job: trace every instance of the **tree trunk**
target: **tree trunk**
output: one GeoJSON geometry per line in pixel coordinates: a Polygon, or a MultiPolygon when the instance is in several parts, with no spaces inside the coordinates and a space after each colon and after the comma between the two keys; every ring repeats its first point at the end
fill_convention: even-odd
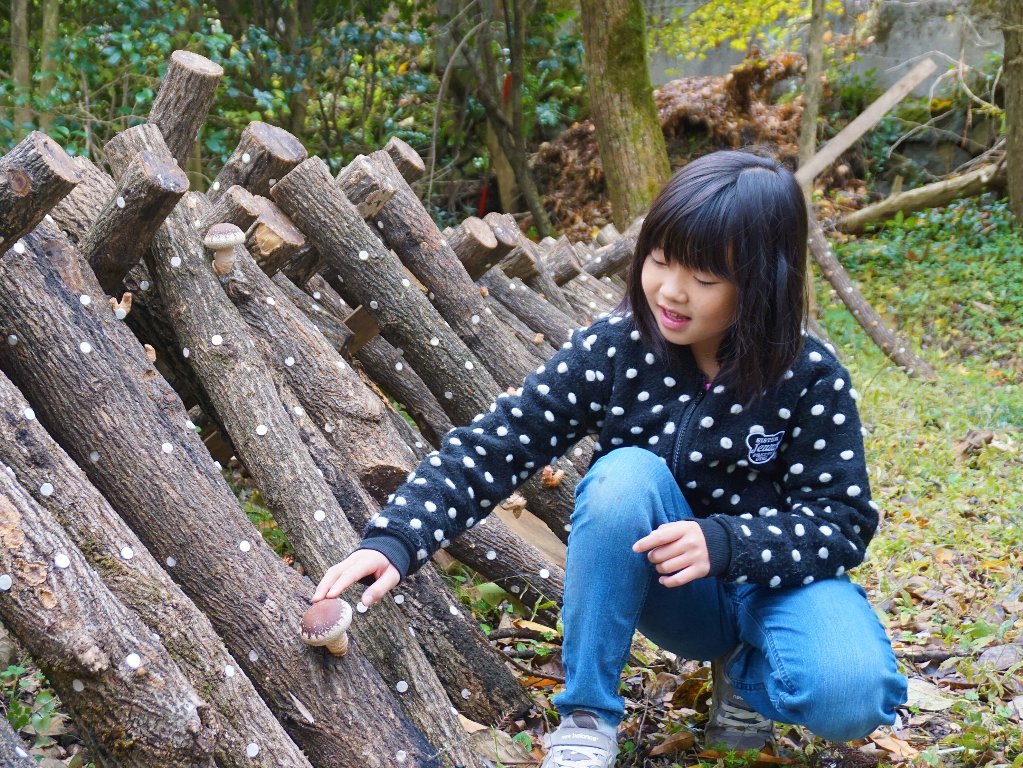
{"type": "MultiPolygon", "coordinates": [[[[41,69],[43,73],[39,86],[39,92],[43,98],[49,99],[55,83],[54,73],[57,68],[57,55],[53,49],[58,39],[60,11],[60,0],[42,0],[42,33],[40,49],[42,56],[41,69]]],[[[39,114],[39,121],[40,129],[45,133],[49,133],[52,125],[53,115],[49,110],[39,114]]]]}
{"type": "MultiPolygon", "coordinates": [[[[817,130],[817,123],[822,92],[821,76],[823,71],[823,64],[826,0],[811,0],[811,20],[807,32],[807,59],[803,95],[803,109],[800,126],[798,162],[800,166],[809,161],[816,152],[817,130]]],[[[812,201],[809,193],[813,190],[813,179],[804,186],[808,204],[812,201]]]]}
{"type": "MultiPolygon", "coordinates": [[[[214,734],[208,728],[206,707],[151,632],[111,593],[52,516],[26,493],[8,473],[0,473],[0,568],[4,597],[0,602],[0,615],[45,672],[89,744],[95,761],[104,766],[155,768],[187,765],[212,766],[211,753],[214,734]]],[[[76,488],[58,489],[70,501],[76,488]]],[[[39,492],[48,496],[53,486],[44,486],[39,492]]]]}
{"type": "Polygon", "coordinates": [[[648,207],[670,174],[666,148],[654,100],[647,62],[644,12],[641,0],[582,0],[581,5],[585,62],[593,121],[596,129],[601,159],[616,226],[622,230],[648,207]]]}
{"type": "Polygon", "coordinates": [[[188,188],[188,180],[172,159],[145,151],[133,160],[120,180],[115,191],[103,211],[99,213],[80,245],[83,256],[88,260],[104,290],[112,295],[117,291],[130,269],[138,263],[148,248],[157,230],[188,188]]]}
{"type": "Polygon", "coordinates": [[[204,614],[188,599],[62,448],[46,432],[26,400],[9,379],[0,372],[0,460],[12,469],[21,485],[55,518],[108,588],[156,634],[194,689],[201,692],[211,707],[206,720],[216,735],[213,754],[218,768],[265,767],[309,768],[309,764],[255,691],[247,676],[239,671],[228,677],[223,670],[238,667],[204,614]],[[257,756],[247,755],[249,743],[261,746],[257,756]],[[37,490],[49,486],[55,490],[47,495],[37,490]]]}
{"type": "MultiPolygon", "coordinates": [[[[352,204],[332,180],[326,164],[318,158],[309,158],[274,186],[271,195],[325,258],[343,281],[348,304],[370,306],[380,326],[381,332],[392,344],[399,346],[455,424],[468,423],[472,417],[484,411],[501,390],[493,378],[409,279],[408,273],[367,227],[352,204]]],[[[553,487],[545,486],[536,475],[519,489],[536,515],[541,516],[559,536],[567,537],[565,529],[574,506],[573,490],[580,477],[569,465],[563,482],[553,487]]]]}
{"type": "Polygon", "coordinates": [[[349,166],[338,177],[341,188],[352,202],[358,202],[353,195],[354,176],[364,174],[378,181],[386,179],[395,187],[396,193],[371,220],[375,222],[383,240],[430,292],[430,299],[444,319],[487,368],[501,387],[517,386],[525,375],[546,360],[514,341],[504,326],[488,311],[488,307],[459,261],[414,193],[402,177],[386,152],[373,152],[360,167],[349,166]]]}
{"type": "Polygon", "coordinates": [[[1003,86],[1005,90],[1007,157],[1013,159],[1008,165],[1008,187],[1010,203],[1018,222],[1023,223],[1023,165],[1019,162],[1023,154],[1023,4],[1015,0],[1002,0],[1001,25],[1004,37],[1004,67],[1003,86]]]}
{"type": "Polygon", "coordinates": [[[16,137],[31,130],[34,112],[31,105],[32,90],[29,39],[29,21],[28,0],[11,0],[11,27],[12,73],[15,88],[14,125],[14,133],[16,137]]]}
{"type": "Polygon", "coordinates": [[[27,396],[53,434],[156,557],[167,564],[184,591],[208,617],[272,711],[316,767],[360,764],[380,768],[394,765],[394,755],[403,751],[412,764],[438,765],[432,748],[408,720],[374,669],[356,649],[342,659],[329,658],[322,650],[306,648],[299,639],[299,624],[313,587],[280,561],[245,514],[192,428],[180,401],[148,361],[138,343],[100,300],[102,292],[85,262],[61,233],[41,226],[26,239],[26,256],[0,259],[0,323],[18,335],[20,343],[0,345],[0,365],[27,396]],[[78,298],[84,294],[96,297],[87,307],[78,298]],[[341,706],[358,700],[358,707],[341,706]]]}

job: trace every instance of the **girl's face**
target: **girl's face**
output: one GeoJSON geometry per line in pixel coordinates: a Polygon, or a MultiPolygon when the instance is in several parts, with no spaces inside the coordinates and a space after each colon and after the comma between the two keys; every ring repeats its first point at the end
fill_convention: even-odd
{"type": "Polygon", "coordinates": [[[732,283],[712,274],[692,271],[676,263],[668,263],[662,250],[656,249],[647,256],[642,267],[641,282],[646,299],[662,335],[670,343],[690,346],[695,358],[703,371],[713,376],[717,373],[716,353],[722,339],[733,321],[736,307],[736,288],[732,283]]]}

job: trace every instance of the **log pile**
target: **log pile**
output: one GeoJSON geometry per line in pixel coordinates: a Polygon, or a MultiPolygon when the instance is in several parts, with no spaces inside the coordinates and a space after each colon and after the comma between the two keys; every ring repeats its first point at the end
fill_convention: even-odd
{"type": "MultiPolygon", "coordinates": [[[[398,139],[332,175],[322,158],[309,157],[295,137],[273,126],[253,122],[206,194],[190,190],[180,167],[216,98],[220,68],[194,53],[175,52],[148,121],[118,134],[102,149],[107,169],[68,155],[47,136],[35,132],[0,160],[0,478],[0,618],[21,639],[70,710],[98,766],[483,766],[456,715],[492,725],[519,717],[531,704],[504,657],[491,646],[431,564],[370,610],[356,612],[351,651],[340,658],[302,644],[298,626],[319,576],[356,546],[358,533],[396,487],[454,424],[467,423],[547,358],[572,332],[619,305],[641,220],[621,234],[609,225],[590,244],[526,240],[510,217],[494,213],[440,233],[409,186],[423,168],[417,153],[398,139]],[[288,566],[263,540],[220,471],[229,457],[238,460],[293,549],[302,571],[288,566]],[[210,253],[203,241],[211,226],[236,225],[244,242],[210,253]],[[414,427],[394,409],[401,402],[414,427]]],[[[587,466],[593,444],[584,439],[445,552],[530,606],[553,627],[565,582],[561,566],[576,482],[587,466]]],[[[0,740],[4,765],[24,762],[15,741],[0,740]]]]}
{"type": "MultiPolygon", "coordinates": [[[[207,194],[191,191],[179,167],[213,103],[222,72],[208,59],[176,51],[148,121],[116,135],[103,149],[104,167],[67,155],[54,140],[35,132],[0,160],[0,434],[0,617],[30,652],[68,708],[97,765],[335,766],[482,765],[456,715],[492,725],[522,715],[531,702],[502,656],[492,647],[431,565],[370,611],[356,612],[351,651],[341,659],[302,644],[297,627],[319,575],[354,547],[366,520],[453,424],[468,421],[549,356],[571,332],[622,300],[622,279],[586,270],[590,254],[566,241],[531,244],[506,216],[470,220],[442,235],[408,185],[422,166],[412,149],[396,141],[333,176],[295,138],[273,126],[253,122],[207,194]],[[264,542],[219,470],[228,457],[237,458],[294,551],[303,572],[289,566],[264,542]],[[238,225],[246,241],[213,256],[202,242],[211,225],[238,225]],[[418,429],[398,416],[391,398],[403,403],[418,429]]],[[[575,483],[591,449],[581,442],[553,481],[534,478],[495,515],[447,548],[447,553],[532,606],[557,605],[564,585],[558,556],[525,541],[507,526],[528,506],[564,541],[575,483]]],[[[0,740],[4,765],[24,762],[16,740],[0,740]]],[[[555,621],[556,610],[541,606],[539,617],[555,621]]]]}

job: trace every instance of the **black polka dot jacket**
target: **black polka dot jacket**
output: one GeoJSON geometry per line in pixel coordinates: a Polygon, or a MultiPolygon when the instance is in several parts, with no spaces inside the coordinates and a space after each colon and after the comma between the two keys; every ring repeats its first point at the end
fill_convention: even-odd
{"type": "Polygon", "coordinates": [[[802,352],[782,381],[752,406],[743,406],[725,386],[708,388],[687,347],[665,360],[644,347],[630,317],[611,316],[573,333],[569,342],[524,382],[520,394],[499,396],[488,412],[476,416],[471,424],[448,432],[439,451],[429,454],[367,526],[361,547],[383,552],[404,577],[418,569],[435,550],[478,523],[530,475],[566,452],[574,442],[587,435],[598,435],[593,461],[621,446],[639,446],[656,454],[667,464],[696,515],[707,540],[713,576],[772,587],[790,587],[838,576],[861,562],[878,522],[877,507],[870,499],[859,416],[848,374],[822,342],[807,335],[802,352]]]}

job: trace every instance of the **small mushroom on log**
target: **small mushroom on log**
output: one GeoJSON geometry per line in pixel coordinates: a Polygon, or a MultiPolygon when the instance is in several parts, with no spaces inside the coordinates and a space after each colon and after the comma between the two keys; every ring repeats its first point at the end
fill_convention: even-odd
{"type": "Polygon", "coordinates": [[[203,239],[203,245],[214,252],[214,259],[212,263],[213,270],[219,277],[229,274],[235,266],[235,247],[245,243],[245,233],[236,225],[229,223],[217,223],[208,229],[203,239]]]}
{"type": "Polygon", "coordinates": [[[338,598],[325,599],[312,605],[304,614],[301,623],[301,637],[306,644],[314,647],[323,646],[334,656],[343,656],[348,652],[349,642],[347,632],[352,620],[352,608],[345,600],[338,598]]]}

